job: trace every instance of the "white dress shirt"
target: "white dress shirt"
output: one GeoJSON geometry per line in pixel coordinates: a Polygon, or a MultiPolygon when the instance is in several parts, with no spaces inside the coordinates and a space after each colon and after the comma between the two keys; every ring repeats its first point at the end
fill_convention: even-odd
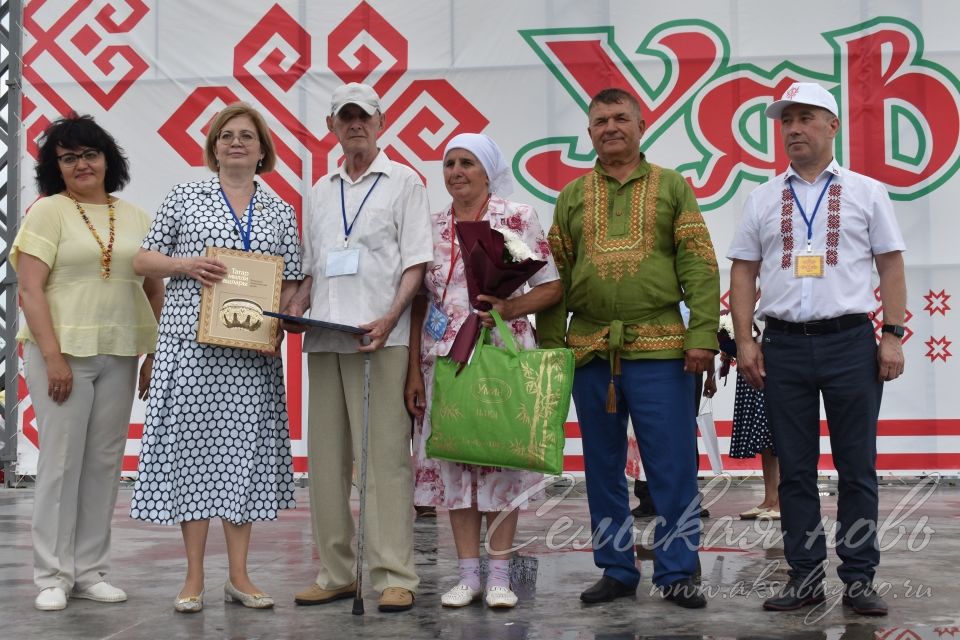
{"type": "Polygon", "coordinates": [[[743,216],[727,254],[727,258],[761,262],[759,279],[762,292],[758,315],[790,322],[803,322],[836,317],[848,314],[873,312],[877,307],[872,281],[873,255],[905,250],[905,245],[895,218],[891,202],[884,186],[876,180],[840,167],[835,160],[811,183],[806,182],[791,168],[751,192],[744,206],[743,216]],[[795,254],[807,252],[807,225],[790,191],[791,183],[808,221],[813,216],[810,252],[824,256],[823,277],[794,277],[795,254]],[[831,191],[839,187],[839,218],[838,238],[832,248],[828,246],[831,191]],[[783,211],[786,206],[791,206],[792,251],[782,232],[784,220],[783,211]],[[818,207],[817,201],[832,175],[832,180],[818,207]]]}
{"type": "MultiPolygon", "coordinates": [[[[430,261],[433,257],[429,207],[425,187],[417,174],[410,168],[392,161],[381,150],[366,172],[353,182],[344,167],[323,177],[313,188],[305,212],[303,224],[303,271],[312,278],[310,318],[355,326],[377,320],[386,314],[395,298],[403,271],[410,267],[430,261]],[[346,248],[359,250],[359,266],[356,274],[328,277],[325,272],[329,253],[346,248]],[[347,226],[354,223],[349,235],[345,233],[344,210],[347,226]],[[345,201],[341,207],[341,182],[345,201]]],[[[303,351],[308,352],[356,353],[358,343],[351,334],[312,329],[305,335],[303,351]]],[[[410,311],[407,307],[384,346],[406,346],[409,342],[410,311]]]]}

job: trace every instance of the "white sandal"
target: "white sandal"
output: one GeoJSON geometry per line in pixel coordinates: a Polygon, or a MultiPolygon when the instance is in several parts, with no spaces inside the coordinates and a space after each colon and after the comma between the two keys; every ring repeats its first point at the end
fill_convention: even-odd
{"type": "Polygon", "coordinates": [[[445,607],[461,607],[469,605],[481,597],[481,591],[478,589],[474,589],[467,585],[459,582],[457,585],[441,596],[441,604],[445,607]]]}

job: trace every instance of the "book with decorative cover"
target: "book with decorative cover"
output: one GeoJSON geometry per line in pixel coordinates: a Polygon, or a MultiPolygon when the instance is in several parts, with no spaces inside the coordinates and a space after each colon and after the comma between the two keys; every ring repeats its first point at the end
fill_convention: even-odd
{"type": "Polygon", "coordinates": [[[223,280],[211,286],[202,287],[201,303],[197,341],[201,343],[259,350],[272,350],[278,327],[278,320],[264,313],[279,311],[282,276],[284,265],[282,257],[231,249],[208,247],[205,255],[218,259],[227,266],[227,275],[223,280]]]}

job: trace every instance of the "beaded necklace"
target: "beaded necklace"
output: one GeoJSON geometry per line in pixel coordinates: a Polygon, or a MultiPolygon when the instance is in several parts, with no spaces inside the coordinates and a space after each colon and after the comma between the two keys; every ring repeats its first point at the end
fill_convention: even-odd
{"type": "Polygon", "coordinates": [[[73,194],[68,192],[68,196],[72,199],[78,212],[98,244],[101,252],[101,278],[105,280],[109,279],[111,266],[112,253],[115,237],[115,222],[116,218],[114,205],[115,199],[108,196],[109,238],[106,247],[87,215],[81,204],[73,194]]]}

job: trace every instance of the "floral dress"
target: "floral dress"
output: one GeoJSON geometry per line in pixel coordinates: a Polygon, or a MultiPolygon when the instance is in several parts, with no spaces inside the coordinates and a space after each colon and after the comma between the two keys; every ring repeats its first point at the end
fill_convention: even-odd
{"type": "MultiPolygon", "coordinates": [[[[463,264],[456,246],[451,254],[451,242],[456,240],[450,206],[431,216],[434,257],[425,274],[425,286],[430,302],[442,308],[448,318],[446,332],[439,341],[424,333],[421,337],[421,369],[426,392],[426,413],[415,422],[413,440],[415,463],[415,482],[414,503],[419,506],[441,506],[453,509],[468,508],[475,504],[479,511],[488,512],[526,506],[527,500],[539,498],[542,491],[536,487],[543,477],[539,473],[470,465],[427,458],[425,454],[425,446],[430,433],[429,409],[432,401],[434,364],[437,357],[447,355],[459,329],[471,313],[463,264]],[[455,255],[453,270],[451,275],[451,260],[455,255]]],[[[491,196],[484,220],[488,220],[494,229],[509,229],[521,236],[537,258],[547,261],[546,265],[526,283],[531,287],[560,279],[549,249],[549,245],[534,209],[526,205],[506,201],[496,196],[491,196]]],[[[537,347],[533,329],[528,319],[521,317],[508,322],[518,346],[527,349],[537,347]]],[[[494,344],[503,345],[494,331],[494,344]]],[[[522,295],[521,289],[510,296],[522,295]]]]}

